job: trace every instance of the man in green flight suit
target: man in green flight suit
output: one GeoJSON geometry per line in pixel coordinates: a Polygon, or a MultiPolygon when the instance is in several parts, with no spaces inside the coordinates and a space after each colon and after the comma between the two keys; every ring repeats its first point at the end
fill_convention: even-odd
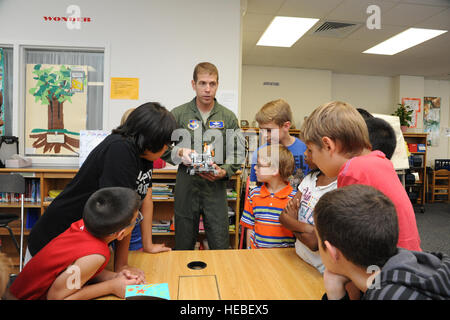
{"type": "Polygon", "coordinates": [[[175,209],[175,250],[193,250],[197,241],[200,215],[202,214],[207,238],[210,249],[229,249],[229,229],[228,208],[226,190],[226,182],[241,166],[244,161],[245,151],[245,143],[239,127],[237,119],[233,112],[216,102],[215,96],[218,86],[218,70],[213,64],[206,62],[198,64],[194,70],[192,84],[196,97],[189,102],[175,108],[171,111],[177,121],[178,127],[172,136],[173,141],[181,141],[175,146],[166,152],[162,158],[169,162],[179,164],[176,181],[174,211],[175,209]],[[191,153],[203,153],[204,143],[212,147],[214,151],[214,172],[202,172],[191,175],[186,171],[191,164],[191,153]]]}

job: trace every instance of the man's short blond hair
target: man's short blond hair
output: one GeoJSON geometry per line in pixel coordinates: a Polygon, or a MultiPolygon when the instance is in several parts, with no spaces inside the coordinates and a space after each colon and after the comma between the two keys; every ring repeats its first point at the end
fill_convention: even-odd
{"type": "Polygon", "coordinates": [[[202,73],[206,73],[212,75],[216,75],[217,79],[217,83],[219,80],[219,75],[217,67],[213,64],[208,62],[202,62],[198,64],[197,64],[195,68],[194,67],[193,78],[194,82],[197,82],[198,76],[198,74],[202,73]]]}
{"type": "Polygon", "coordinates": [[[370,150],[371,148],[367,126],[363,118],[356,108],[347,103],[339,101],[332,101],[321,106],[315,109],[307,119],[303,123],[301,130],[301,139],[306,143],[313,143],[322,148],[322,137],[328,137],[334,141],[339,141],[341,145],[341,152],[348,155],[355,156],[361,153],[366,148],[370,150]]]}
{"type": "Polygon", "coordinates": [[[261,159],[265,162],[269,163],[273,167],[278,168],[280,176],[283,180],[288,181],[288,179],[293,173],[295,167],[295,163],[294,158],[291,152],[284,146],[280,144],[274,144],[261,147],[258,151],[258,159],[261,159]],[[277,161],[279,163],[273,163],[277,161]]]}
{"type": "Polygon", "coordinates": [[[266,124],[270,122],[273,122],[280,127],[284,125],[284,123],[288,121],[293,125],[293,118],[291,109],[289,105],[286,100],[282,99],[277,99],[279,100],[274,100],[267,103],[259,110],[255,117],[256,121],[260,124],[266,124]]]}

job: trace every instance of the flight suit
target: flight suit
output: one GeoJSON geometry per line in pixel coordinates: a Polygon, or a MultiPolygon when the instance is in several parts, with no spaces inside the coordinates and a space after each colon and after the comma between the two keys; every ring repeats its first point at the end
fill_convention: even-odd
{"type": "Polygon", "coordinates": [[[205,124],[196,105],[196,97],[189,102],[175,108],[171,111],[177,122],[179,129],[175,131],[172,137],[179,141],[176,146],[166,151],[162,158],[170,163],[179,164],[176,181],[174,210],[175,214],[175,250],[193,250],[197,240],[200,215],[202,214],[207,238],[210,249],[227,249],[229,245],[229,230],[228,207],[226,191],[226,182],[243,165],[245,154],[245,143],[239,127],[237,119],[233,112],[221,105],[215,100],[214,106],[205,124]],[[180,147],[192,149],[202,154],[204,142],[212,145],[215,153],[214,162],[227,172],[226,178],[212,182],[197,175],[189,175],[186,166],[180,163],[180,159],[176,156],[180,147]]]}

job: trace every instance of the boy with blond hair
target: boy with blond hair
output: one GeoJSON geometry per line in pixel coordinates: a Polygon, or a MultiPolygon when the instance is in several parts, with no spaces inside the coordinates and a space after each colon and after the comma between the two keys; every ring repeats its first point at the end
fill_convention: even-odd
{"type": "MultiPolygon", "coordinates": [[[[261,135],[266,144],[262,145],[278,144],[277,143],[284,145],[292,154],[296,165],[290,174],[303,177],[310,171],[308,166],[304,160],[304,153],[306,149],[306,145],[299,139],[290,135],[289,130],[293,123],[293,118],[291,109],[288,103],[283,99],[278,99],[267,103],[262,107],[256,115],[255,118],[259,125],[261,135]]],[[[255,171],[255,166],[257,158],[257,152],[254,152],[252,157],[251,166],[250,181],[255,182],[257,179],[255,171]]],[[[290,181],[295,190],[300,181],[290,181]]]]}
{"type": "Polygon", "coordinates": [[[372,151],[367,127],[365,121],[355,108],[344,102],[334,101],[316,108],[302,125],[302,137],[311,153],[313,162],[318,166],[323,173],[329,177],[337,177],[338,188],[349,185],[356,184],[369,185],[382,192],[394,203],[398,218],[399,234],[397,246],[408,250],[421,251],[420,240],[413,208],[408,196],[397,175],[390,160],[380,151],[372,151]]]}
{"type": "Polygon", "coordinates": [[[256,175],[259,182],[263,183],[262,186],[254,188],[249,194],[246,200],[243,213],[241,220],[241,225],[247,229],[247,248],[254,248],[292,247],[296,240],[291,231],[282,226],[279,220],[280,216],[289,200],[294,197],[295,191],[289,183],[288,179],[292,172],[294,167],[294,158],[290,151],[282,145],[275,144],[262,147],[257,154],[256,175]]]}

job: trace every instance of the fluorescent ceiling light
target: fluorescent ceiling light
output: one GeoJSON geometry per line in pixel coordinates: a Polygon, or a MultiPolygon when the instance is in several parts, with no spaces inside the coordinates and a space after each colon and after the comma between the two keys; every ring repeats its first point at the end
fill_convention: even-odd
{"type": "Polygon", "coordinates": [[[393,55],[414,46],[447,32],[447,30],[421,29],[423,28],[410,28],[394,36],[363,52],[364,53],[374,54],[393,55]]]}
{"type": "Polygon", "coordinates": [[[288,17],[276,16],[257,43],[257,45],[262,46],[290,47],[313,26],[319,19],[308,18],[288,17]]]}

